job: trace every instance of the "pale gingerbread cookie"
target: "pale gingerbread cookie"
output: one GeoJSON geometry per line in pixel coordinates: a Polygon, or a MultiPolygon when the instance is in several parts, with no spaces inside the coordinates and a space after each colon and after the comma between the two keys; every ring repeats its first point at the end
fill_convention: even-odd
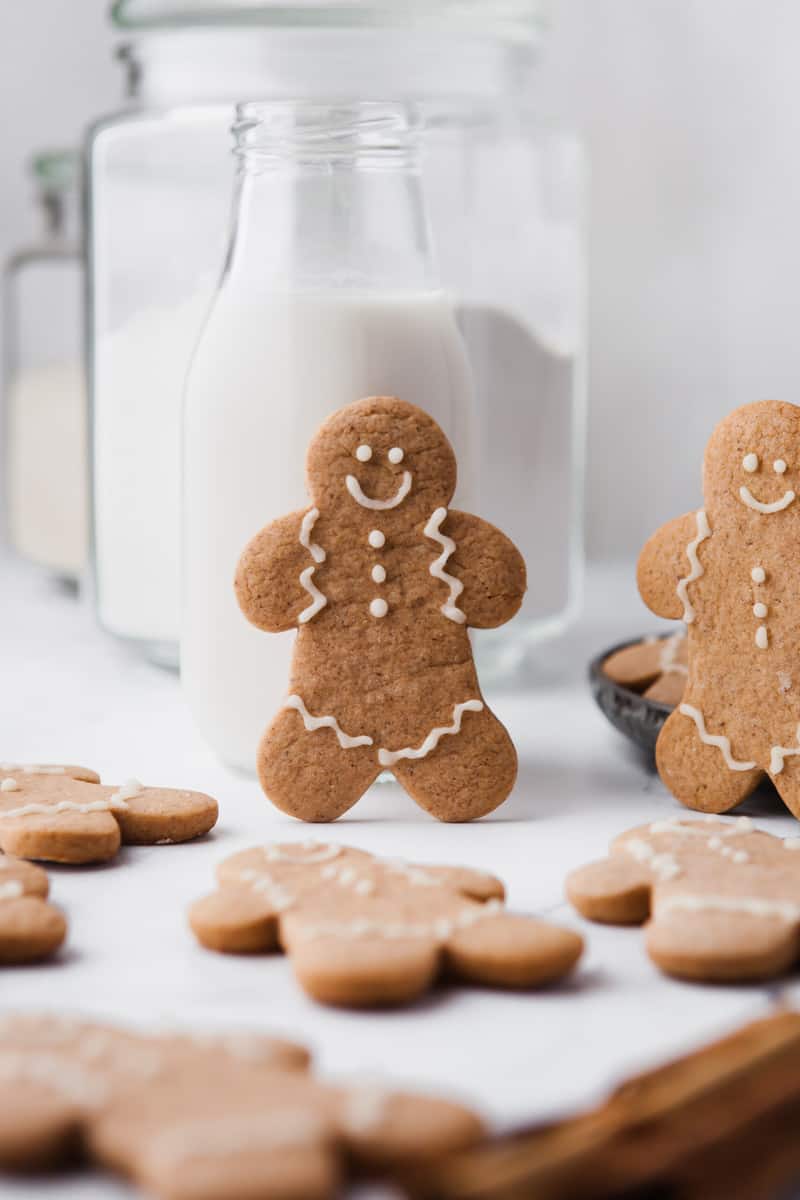
{"type": "Polygon", "coordinates": [[[604,674],[617,683],[659,703],[674,707],[682,700],[688,675],[688,643],[684,634],[675,634],[664,638],[651,638],[623,647],[604,660],[602,667],[604,674]]]}
{"type": "Polygon", "coordinates": [[[508,734],[481,697],[468,632],[469,628],[494,628],[510,620],[521,604],[526,585],[523,558],[506,536],[478,517],[448,508],[457,481],[454,451],[435,422],[420,409],[393,398],[371,398],[345,407],[325,422],[310,444],[306,466],[311,506],[272,522],[251,541],[239,563],[235,587],[243,613],[255,626],[272,633],[298,628],[287,700],[265,734],[258,752],[258,771],[266,795],[281,810],[309,821],[330,821],[351,808],[382,770],[390,770],[418,804],[443,821],[465,821],[490,813],[509,795],[516,777],[517,756],[508,734]]]}
{"type": "Polygon", "coordinates": [[[0,1018],[0,1170],[51,1170],[70,1164],[79,1146],[88,1152],[89,1161],[132,1179],[153,1196],[173,1200],[221,1197],[232,1200],[334,1200],[351,1170],[392,1174],[476,1143],[484,1133],[479,1117],[463,1106],[433,1097],[396,1092],[381,1085],[327,1085],[308,1073],[308,1055],[302,1047],[256,1035],[145,1035],[93,1022],[53,1016],[19,1017],[0,1018]]]}
{"type": "Polygon", "coordinates": [[[688,626],[689,676],[681,704],[664,725],[657,746],[657,768],[668,789],[688,807],[715,813],[727,812],[750,794],[767,773],[789,809],[800,817],[800,674],[797,651],[800,640],[800,596],[796,581],[796,562],[800,539],[800,505],[796,493],[800,472],[800,409],[791,404],[767,401],[739,408],[718,425],[709,443],[704,463],[704,507],[664,526],[646,545],[639,559],[638,580],[642,599],[660,616],[684,619],[688,626]]]}
{"type": "Polygon", "coordinates": [[[219,890],[193,905],[190,915],[191,928],[204,946],[221,952],[252,953],[283,949],[289,956],[300,985],[316,1000],[329,1004],[362,1007],[409,1003],[429,989],[444,974],[462,981],[512,988],[529,988],[549,983],[569,973],[583,951],[579,935],[530,917],[509,913],[503,906],[504,887],[495,877],[464,868],[418,866],[382,858],[348,847],[310,843],[263,846],[236,854],[219,865],[219,890]]]}
{"type": "Polygon", "coordinates": [[[667,974],[706,981],[740,981],[765,979],[787,971],[800,960],[800,839],[780,839],[755,829],[749,817],[726,822],[709,818],[702,820],[667,819],[634,829],[615,840],[608,858],[571,872],[566,884],[569,901],[588,919],[616,924],[646,924],[646,947],[651,958],[667,974]]]}
{"type": "Polygon", "coordinates": [[[156,844],[188,841],[209,831],[216,823],[218,812],[216,800],[197,792],[146,787],[134,779],[119,787],[101,786],[99,776],[89,769],[74,766],[1,763],[0,768],[0,850],[21,858],[73,864],[100,862],[113,858],[121,844],[156,844]]]}
{"type": "Polygon", "coordinates": [[[11,965],[37,961],[51,956],[63,944],[67,929],[66,921],[60,910],[48,902],[49,884],[47,875],[40,867],[0,854],[0,965],[11,965]]]}

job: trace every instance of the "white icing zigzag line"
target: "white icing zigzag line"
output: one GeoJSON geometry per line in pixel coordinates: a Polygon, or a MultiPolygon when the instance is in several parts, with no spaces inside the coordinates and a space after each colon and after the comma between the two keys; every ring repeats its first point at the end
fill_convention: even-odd
{"type": "Polygon", "coordinates": [[[327,598],[316,586],[313,581],[315,567],[311,566],[305,569],[300,576],[300,583],[312,598],[312,603],[300,613],[298,619],[299,623],[305,623],[312,619],[327,603],[327,598]]]}
{"type": "Polygon", "coordinates": [[[714,735],[708,734],[702,713],[696,708],[684,702],[680,706],[680,712],[693,720],[697,728],[701,741],[706,744],[717,747],[722,753],[728,768],[735,771],[745,771],[753,769],[758,765],[754,762],[746,762],[737,760],[732,757],[729,738],[723,735],[714,735]]]}
{"type": "Polygon", "coordinates": [[[686,554],[691,566],[690,573],[679,581],[676,591],[684,607],[683,619],[686,624],[691,624],[695,618],[695,611],[688,597],[688,585],[703,576],[704,569],[698,558],[697,552],[698,546],[712,534],[705,511],[701,509],[696,514],[697,536],[686,546],[686,554]]]}
{"type": "Polygon", "coordinates": [[[672,911],[681,910],[691,912],[714,911],[745,914],[765,918],[774,918],[792,923],[800,922],[800,906],[790,901],[770,900],[757,897],[743,897],[716,895],[696,895],[679,893],[656,899],[655,914],[658,918],[672,911]]]}
{"type": "Polygon", "coordinates": [[[739,492],[739,497],[746,506],[762,514],[772,514],[786,509],[796,498],[795,492],[788,489],[780,500],[770,503],[764,503],[757,500],[746,486],[741,486],[739,492]]]}
{"type": "Polygon", "coordinates": [[[313,732],[322,728],[330,728],[334,730],[340,745],[344,749],[373,745],[373,738],[363,735],[353,737],[344,733],[335,717],[331,716],[315,717],[309,712],[300,696],[293,694],[286,699],[284,707],[294,709],[300,713],[307,731],[313,732]]]}
{"type": "MultiPolygon", "coordinates": [[[[784,767],[784,761],[786,757],[795,756],[800,754],[800,745],[796,748],[786,748],[778,746],[773,746],[771,752],[769,771],[771,775],[776,775],[781,773],[784,767]]],[[[796,737],[800,743],[800,726],[797,727],[796,737]]]]}
{"type": "Polygon", "coordinates": [[[315,524],[319,516],[319,511],[316,507],[312,507],[305,515],[302,520],[299,538],[300,543],[308,550],[316,563],[321,563],[325,561],[326,557],[326,552],[321,546],[315,543],[310,540],[311,534],[315,524]]]}
{"type": "MultiPolygon", "coordinates": [[[[312,599],[312,603],[299,613],[298,622],[304,624],[311,620],[327,603],[327,598],[317,587],[313,581],[315,566],[310,566],[300,573],[300,584],[308,592],[312,599]]],[[[325,551],[318,545],[310,540],[311,531],[319,515],[319,509],[311,508],[302,520],[299,538],[300,543],[308,550],[316,564],[324,561],[326,557],[325,551]]]]}
{"type": "Polygon", "coordinates": [[[453,712],[453,722],[450,726],[434,728],[418,748],[405,748],[395,751],[391,751],[381,748],[378,753],[378,759],[380,764],[385,767],[391,767],[400,759],[419,759],[425,757],[436,748],[441,737],[448,735],[458,734],[461,729],[462,717],[464,712],[479,712],[483,710],[484,706],[480,700],[471,700],[466,702],[455,705],[453,712]]]}
{"type": "Polygon", "coordinates": [[[440,544],[443,548],[441,555],[430,565],[429,574],[447,584],[450,590],[448,598],[440,610],[445,617],[458,623],[464,623],[467,615],[454,603],[464,590],[464,583],[447,573],[444,569],[450,557],[456,550],[455,540],[440,532],[440,528],[447,516],[448,510],[443,506],[434,511],[424,529],[424,535],[440,544]]]}
{"type": "Polygon", "coordinates": [[[86,803],[63,800],[53,804],[34,802],[9,810],[0,810],[0,819],[11,818],[35,814],[56,814],[66,812],[74,812],[84,814],[95,812],[106,812],[115,810],[125,810],[129,805],[116,794],[108,798],[86,803]]]}
{"type": "Polygon", "coordinates": [[[347,489],[353,499],[362,507],[373,510],[388,510],[397,507],[409,494],[412,484],[412,473],[406,470],[403,474],[402,483],[393,497],[387,500],[379,500],[371,498],[365,495],[358,480],[352,475],[346,475],[346,483],[347,489]]]}

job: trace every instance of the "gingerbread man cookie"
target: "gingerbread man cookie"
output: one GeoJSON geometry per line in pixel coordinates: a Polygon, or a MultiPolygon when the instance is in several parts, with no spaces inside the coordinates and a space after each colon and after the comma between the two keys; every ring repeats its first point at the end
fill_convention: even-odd
{"type": "Polygon", "coordinates": [[[63,944],[67,928],[65,919],[59,909],[48,903],[49,879],[40,867],[0,854],[0,965],[11,965],[37,961],[51,956],[63,944]]]}
{"type": "Polygon", "coordinates": [[[796,581],[796,552],[800,545],[800,502],[796,494],[800,472],[800,409],[791,404],[768,401],[740,407],[719,424],[709,441],[704,464],[705,507],[666,524],[644,547],[638,565],[638,585],[645,604],[662,617],[683,618],[688,628],[688,680],[682,701],[663,727],[657,745],[657,766],[667,788],[688,807],[711,813],[727,812],[751,793],[765,774],[770,776],[787,807],[800,818],[800,675],[796,650],[800,639],[800,596],[796,581]]]}
{"type": "Polygon", "coordinates": [[[208,832],[217,821],[217,802],[202,793],[145,787],[134,779],[118,788],[100,785],[99,775],[83,767],[56,765],[29,765],[2,763],[0,767],[0,850],[21,858],[75,864],[105,861],[115,856],[121,844],[156,844],[186,841],[208,832]]]}
{"type": "Polygon", "coordinates": [[[434,1097],[396,1092],[378,1084],[327,1086],[308,1072],[308,1055],[302,1047],[260,1036],[144,1035],[93,1022],[58,1017],[10,1017],[0,1020],[0,1170],[52,1169],[71,1162],[79,1145],[93,1162],[135,1180],[151,1195],[170,1200],[224,1197],[228,1200],[334,1200],[350,1168],[391,1174],[474,1144],[484,1134],[481,1122],[468,1108],[434,1097]]]}
{"type": "Polygon", "coordinates": [[[516,777],[517,756],[508,734],[481,697],[468,634],[469,627],[494,628],[508,621],[519,608],[525,589],[525,563],[509,539],[481,518],[447,508],[457,483],[454,451],[435,422],[420,409],[394,398],[371,398],[345,407],[325,422],[310,445],[306,466],[311,507],[274,521],[248,545],[237,568],[236,591],[244,615],[261,630],[279,632],[297,628],[288,698],[261,741],[257,765],[264,792],[282,811],[309,821],[331,821],[349,809],[383,770],[391,771],[419,805],[443,821],[465,821],[491,812],[508,796],[516,777]]]}
{"type": "Polygon", "coordinates": [[[572,872],[567,881],[567,895],[572,904],[588,919],[615,924],[639,924],[648,920],[645,945],[652,960],[669,975],[706,981],[740,981],[765,979],[787,971],[800,959],[800,839],[781,839],[757,830],[746,816],[727,823],[708,816],[704,821],[663,820],[631,830],[614,841],[608,858],[572,872]]]}
{"type": "Polygon", "coordinates": [[[238,853],[222,863],[218,872],[219,890],[192,906],[189,923],[202,945],[220,952],[251,953],[282,949],[288,954],[300,985],[321,1003],[362,1007],[407,1003],[421,995],[444,973],[453,978],[507,988],[530,988],[557,980],[572,970],[582,951],[582,939],[575,933],[526,916],[511,914],[503,907],[504,885],[493,876],[464,868],[414,866],[398,860],[383,860],[353,848],[312,843],[269,845],[238,853]]]}

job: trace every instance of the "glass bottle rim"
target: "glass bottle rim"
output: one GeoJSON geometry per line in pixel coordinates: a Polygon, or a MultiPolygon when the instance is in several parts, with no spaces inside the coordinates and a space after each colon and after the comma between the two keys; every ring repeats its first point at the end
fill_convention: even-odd
{"type": "Polygon", "coordinates": [[[231,27],[264,26],[282,29],[411,28],[421,31],[447,31],[529,41],[540,35],[545,24],[544,0],[186,0],[115,0],[111,10],[112,22],[118,30],[145,31],[227,26],[231,27]]]}

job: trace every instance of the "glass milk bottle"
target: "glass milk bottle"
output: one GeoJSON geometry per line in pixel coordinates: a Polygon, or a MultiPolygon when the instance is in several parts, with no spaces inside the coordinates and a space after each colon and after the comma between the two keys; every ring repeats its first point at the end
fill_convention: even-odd
{"type": "Polygon", "coordinates": [[[5,310],[4,435],[7,529],[10,543],[19,554],[71,581],[79,578],[86,562],[88,531],[87,399],[83,363],[83,260],[80,242],[79,159],[76,153],[65,151],[42,154],[34,160],[33,171],[44,221],[38,240],[16,253],[7,264],[4,293],[5,310]]]}
{"type": "Polygon", "coordinates": [[[450,436],[459,459],[461,504],[469,487],[473,399],[470,369],[450,299],[441,287],[434,268],[418,163],[417,136],[405,107],[392,104],[269,102],[240,105],[235,131],[239,169],[233,228],[224,274],[189,373],[184,411],[183,588],[181,671],[186,699],[203,734],[225,762],[252,771],[260,735],[285,695],[293,633],[266,636],[249,625],[238,609],[232,584],[238,558],[250,538],[269,521],[307,504],[303,467],[307,443],[322,420],[336,408],[370,395],[397,395],[430,411],[450,436]]]}

